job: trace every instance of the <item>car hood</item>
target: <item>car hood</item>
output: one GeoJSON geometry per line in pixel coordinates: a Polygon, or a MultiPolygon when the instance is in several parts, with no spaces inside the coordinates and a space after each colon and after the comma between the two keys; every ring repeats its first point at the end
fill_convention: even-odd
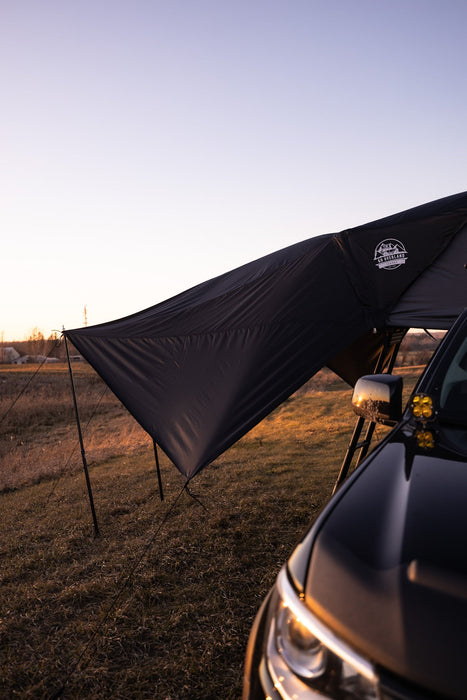
{"type": "Polygon", "coordinates": [[[348,642],[375,663],[418,684],[452,697],[465,697],[465,660],[467,656],[467,467],[466,458],[442,448],[423,453],[415,451],[412,437],[399,431],[370,457],[329,509],[312,541],[312,551],[304,595],[310,608],[348,642]]]}

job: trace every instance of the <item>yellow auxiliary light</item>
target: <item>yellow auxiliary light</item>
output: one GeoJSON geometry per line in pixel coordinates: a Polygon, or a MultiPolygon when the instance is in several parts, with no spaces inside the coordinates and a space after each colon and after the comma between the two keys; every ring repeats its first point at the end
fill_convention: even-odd
{"type": "Polygon", "coordinates": [[[414,417],[423,420],[429,419],[433,417],[433,403],[431,397],[427,395],[417,394],[412,398],[412,413],[414,417]]]}
{"type": "Polygon", "coordinates": [[[415,435],[417,440],[418,447],[425,449],[433,449],[435,445],[434,436],[431,431],[426,431],[418,430],[415,435]]]}

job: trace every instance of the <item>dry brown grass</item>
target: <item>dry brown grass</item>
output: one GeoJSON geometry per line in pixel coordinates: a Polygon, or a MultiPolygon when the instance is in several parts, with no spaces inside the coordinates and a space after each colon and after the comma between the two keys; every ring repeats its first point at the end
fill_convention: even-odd
{"type": "MultiPolygon", "coordinates": [[[[37,482],[45,478],[73,472],[81,468],[81,458],[69,377],[66,366],[43,367],[28,386],[36,368],[3,368],[0,372],[0,418],[8,412],[7,416],[0,426],[0,491],[16,488],[37,482]],[[14,402],[25,386],[27,390],[14,402]]],[[[88,365],[76,364],[73,370],[77,392],[80,416],[84,433],[87,459],[91,465],[124,453],[130,453],[148,444],[150,439],[88,365]]]]}
{"type": "MultiPolygon", "coordinates": [[[[159,503],[152,450],[128,432],[129,453],[100,461],[98,430],[104,430],[102,444],[114,430],[120,439],[129,419],[113,398],[108,400],[86,439],[97,444],[90,470],[101,536],[94,538],[82,471],[63,474],[59,480],[49,478],[0,494],[2,511],[0,541],[2,560],[0,598],[0,698],[51,698],[60,689],[64,698],[157,698],[162,700],[231,699],[240,697],[243,660],[249,630],[257,608],[294,545],[329,497],[354,420],[349,405],[350,391],[333,378],[319,376],[314,385],[290,399],[203,472],[189,486],[199,502],[184,491],[180,475],[162,454],[161,462],[166,501],[159,503]]],[[[18,425],[10,424],[18,449],[32,449],[39,440],[46,458],[51,454],[50,439],[56,440],[73,414],[56,415],[48,428],[41,410],[34,422],[25,425],[21,436],[18,425]]],[[[89,391],[89,407],[100,394],[99,383],[83,376],[77,393],[89,391]]]]}

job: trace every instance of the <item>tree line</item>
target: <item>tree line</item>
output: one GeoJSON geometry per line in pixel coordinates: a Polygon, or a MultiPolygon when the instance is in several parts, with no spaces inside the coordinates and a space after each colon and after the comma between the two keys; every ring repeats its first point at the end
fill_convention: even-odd
{"type": "MultiPolygon", "coordinates": [[[[36,358],[45,357],[51,357],[66,361],[66,352],[64,342],[61,342],[61,335],[57,332],[52,332],[47,338],[40,328],[34,327],[23,341],[6,341],[2,340],[0,344],[0,363],[9,361],[3,352],[3,348],[12,347],[18,352],[21,357],[28,356],[33,362],[36,358]]],[[[69,348],[70,354],[76,354],[76,350],[69,342],[69,348]]]]}

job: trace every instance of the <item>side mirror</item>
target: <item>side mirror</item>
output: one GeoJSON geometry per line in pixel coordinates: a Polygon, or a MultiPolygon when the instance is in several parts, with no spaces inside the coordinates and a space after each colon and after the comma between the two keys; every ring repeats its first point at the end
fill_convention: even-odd
{"type": "Polygon", "coordinates": [[[352,400],[352,405],[355,413],[371,421],[389,425],[396,425],[402,418],[402,391],[403,381],[401,377],[388,374],[380,374],[378,375],[368,375],[360,378],[355,385],[352,400]]]}

